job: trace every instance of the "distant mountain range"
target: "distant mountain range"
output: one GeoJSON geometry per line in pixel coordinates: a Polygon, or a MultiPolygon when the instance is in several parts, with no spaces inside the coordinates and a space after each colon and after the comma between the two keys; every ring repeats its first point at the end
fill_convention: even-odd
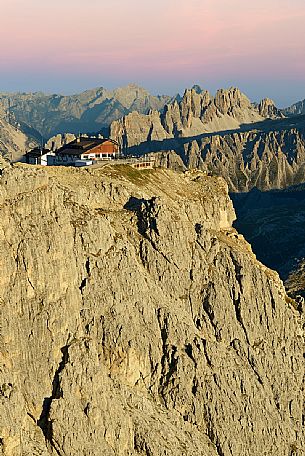
{"type": "Polygon", "coordinates": [[[112,123],[110,128],[111,136],[118,141],[125,150],[135,154],[158,152],[157,159],[160,165],[176,169],[197,168],[225,177],[231,191],[238,192],[246,192],[256,187],[262,190],[268,190],[298,184],[305,181],[305,116],[299,115],[285,117],[282,111],[276,108],[272,100],[267,98],[255,105],[237,88],[219,90],[213,98],[208,92],[196,87],[186,91],[182,99],[166,104],[162,112],[152,111],[146,115],[133,112],[121,119],[112,123]]]}
{"type": "Polygon", "coordinates": [[[140,87],[131,85],[111,91],[99,88],[70,96],[20,93],[10,94],[0,94],[0,154],[11,161],[19,161],[26,150],[37,144],[46,143],[48,147],[58,147],[74,138],[79,133],[98,133],[109,134],[121,144],[123,150],[133,154],[154,153],[158,164],[178,170],[199,168],[212,174],[222,176],[227,181],[230,191],[240,194],[233,197],[238,215],[239,229],[253,245],[259,259],[279,271],[284,279],[296,268],[290,279],[290,289],[298,293],[305,282],[305,262],[298,264],[305,256],[303,247],[304,193],[299,187],[295,194],[283,192],[251,193],[248,199],[246,192],[256,188],[265,192],[305,183],[305,99],[284,110],[279,110],[269,98],[253,104],[238,88],[220,89],[214,96],[197,86],[186,90],[183,96],[154,96],[140,87]]]}
{"type": "Polygon", "coordinates": [[[294,116],[293,118],[261,121],[255,124],[231,131],[197,135],[192,137],[169,139],[161,142],[155,141],[130,148],[131,153],[139,154],[143,150],[155,152],[158,162],[163,166],[178,170],[199,168],[208,172],[225,178],[231,192],[246,192],[255,187],[263,191],[283,188],[305,182],[305,116],[294,116]]]}
{"type": "Polygon", "coordinates": [[[185,91],[183,98],[179,101],[177,99],[166,104],[162,112],[152,111],[146,115],[135,112],[131,113],[119,120],[111,123],[110,130],[110,136],[119,142],[124,149],[153,141],[162,141],[174,138],[194,137],[201,134],[239,129],[243,125],[251,125],[269,118],[273,119],[285,117],[281,111],[276,108],[272,100],[266,98],[258,104],[252,104],[248,98],[237,88],[223,89],[218,90],[214,98],[210,93],[196,86],[191,89],[185,91]]]}
{"type": "MultiPolygon", "coordinates": [[[[41,92],[29,93],[0,93],[0,106],[5,113],[10,112],[25,132],[36,136],[40,142],[42,137],[46,140],[59,133],[98,132],[108,127],[114,121],[126,116],[133,111],[142,114],[148,114],[150,110],[162,112],[167,104],[165,117],[174,116],[177,109],[177,104],[185,105],[184,99],[190,96],[190,90],[186,91],[183,98],[179,94],[174,97],[166,95],[152,95],[146,90],[134,84],[130,84],[125,87],[109,90],[101,87],[85,91],[81,93],[67,96],[58,94],[47,95],[41,92]]],[[[240,110],[248,109],[251,104],[247,98],[236,89],[228,91],[222,90],[218,91],[215,98],[195,84],[192,90],[202,99],[203,105],[201,111],[204,111],[203,121],[209,124],[216,113],[217,117],[222,113],[222,97],[226,97],[226,93],[234,98],[223,100],[227,105],[229,111],[235,96],[237,102],[241,101],[240,110]]],[[[274,116],[273,103],[268,98],[259,104],[252,104],[252,114],[247,118],[248,113],[236,112],[237,106],[233,107],[235,112],[227,112],[228,115],[242,121],[252,121],[254,111],[258,112],[264,117],[274,116]]],[[[304,101],[285,109],[283,114],[300,114],[304,112],[304,101]]],[[[207,129],[213,130],[215,124],[207,126],[207,129]]]]}
{"type": "Polygon", "coordinates": [[[304,101],[282,111],[277,109],[272,101],[267,98],[258,103],[251,103],[249,99],[236,88],[218,90],[215,96],[197,86],[185,91],[183,98],[179,95],[172,97],[166,95],[154,96],[144,89],[133,84],[124,87],[113,90],[108,90],[102,87],[86,91],[76,95],[66,96],[56,94],[48,95],[40,92],[34,93],[0,93],[0,120],[1,154],[18,159],[30,145],[40,144],[57,135],[55,142],[59,144],[62,139],[66,141],[70,134],[87,133],[96,133],[109,134],[120,142],[125,149],[138,147],[143,151],[167,149],[172,139],[189,138],[189,143],[193,139],[198,139],[200,135],[214,134],[219,131],[229,134],[235,131],[250,130],[268,119],[277,119],[302,113],[304,109],[304,101]]]}
{"type": "Polygon", "coordinates": [[[298,102],[287,108],[283,110],[283,113],[286,115],[298,115],[305,114],[305,99],[303,100],[298,102]]]}
{"type": "Polygon", "coordinates": [[[144,89],[132,84],[110,91],[102,87],[86,91],[76,95],[66,96],[56,94],[48,95],[40,92],[34,93],[0,93],[0,105],[5,112],[10,112],[20,124],[21,128],[31,128],[33,133],[38,137],[42,136],[46,139],[59,133],[97,132],[104,128],[109,126],[112,121],[118,119],[132,111],[146,113],[151,109],[160,110],[171,100],[171,96],[154,96],[144,89]]]}

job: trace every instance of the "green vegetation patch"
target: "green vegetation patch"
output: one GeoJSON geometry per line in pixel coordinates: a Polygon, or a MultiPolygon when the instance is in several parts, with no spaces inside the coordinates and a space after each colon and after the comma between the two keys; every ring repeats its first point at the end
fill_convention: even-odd
{"type": "Polygon", "coordinates": [[[110,177],[116,177],[120,178],[123,177],[133,183],[137,185],[144,185],[149,179],[153,174],[157,173],[157,170],[153,169],[145,169],[139,170],[129,165],[125,165],[121,164],[123,165],[105,166],[102,170],[103,174],[105,174],[110,177]]]}

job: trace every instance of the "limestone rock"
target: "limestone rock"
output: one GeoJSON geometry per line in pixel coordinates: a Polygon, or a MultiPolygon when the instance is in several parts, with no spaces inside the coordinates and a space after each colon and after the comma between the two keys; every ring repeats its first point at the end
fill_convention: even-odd
{"type": "Polygon", "coordinates": [[[18,165],[4,170],[0,180],[1,217],[0,222],[1,275],[0,292],[1,313],[0,426],[0,445],[4,456],[30,455],[105,456],[123,455],[222,456],[300,455],[305,445],[302,410],[304,362],[301,315],[285,297],[285,290],[277,275],[257,261],[248,244],[231,228],[235,216],[224,180],[198,171],[177,174],[170,170],[137,171],[127,167],[106,167],[101,169],[38,168],[18,165]]]}
{"type": "Polygon", "coordinates": [[[284,114],[277,108],[276,107],[274,101],[268,98],[264,98],[258,105],[258,111],[261,116],[267,118],[272,118],[270,119],[284,117],[284,114]]]}
{"type": "Polygon", "coordinates": [[[164,166],[173,166],[177,170],[176,163],[181,162],[184,168],[197,168],[224,177],[228,184],[231,192],[246,192],[255,187],[261,190],[280,189],[299,184],[305,181],[305,169],[304,165],[305,155],[305,144],[304,127],[300,126],[281,130],[261,131],[256,130],[241,132],[236,132],[231,134],[207,135],[197,140],[182,140],[171,145],[171,150],[156,153],[158,163],[164,166]]]}
{"type": "Polygon", "coordinates": [[[129,84],[128,86],[111,90],[101,87],[73,95],[67,96],[56,94],[48,95],[40,92],[34,93],[0,93],[0,104],[6,109],[9,103],[17,121],[25,124],[36,130],[37,138],[41,141],[41,135],[46,139],[57,134],[63,134],[69,132],[76,133],[97,132],[102,128],[108,127],[113,120],[118,119],[134,110],[145,113],[151,109],[158,110],[163,108],[166,103],[172,98],[168,96],[153,96],[144,89],[133,84],[129,84]]]}
{"type": "Polygon", "coordinates": [[[210,171],[223,176],[229,184],[231,191],[247,191],[254,187],[264,190],[275,188],[283,188],[304,181],[305,177],[304,170],[305,144],[304,131],[296,129],[280,131],[272,131],[267,133],[255,132],[235,133],[231,135],[219,136],[203,139],[199,147],[201,156],[204,157],[204,161],[210,171]]]}
{"type": "Polygon", "coordinates": [[[161,141],[171,136],[169,136],[164,129],[161,123],[160,115],[158,111],[150,111],[147,115],[141,114],[135,111],[131,113],[119,121],[112,123],[110,134],[110,138],[117,140],[123,150],[130,144],[137,145],[141,144],[144,141],[155,141],[153,140],[161,141]]]}
{"type": "MultiPolygon", "coordinates": [[[[20,129],[17,123],[12,124],[8,122],[6,118],[7,116],[6,112],[0,107],[0,154],[4,159],[12,162],[22,160],[26,151],[27,151],[31,144],[31,139],[24,133],[20,129]]],[[[37,145],[33,141],[33,146],[37,145]]]]}
{"type": "Polygon", "coordinates": [[[295,269],[291,271],[286,281],[285,282],[285,286],[290,296],[291,296],[297,301],[299,310],[303,312],[305,311],[305,262],[304,258],[302,258],[295,269]]]}
{"type": "MultiPolygon", "coordinates": [[[[166,104],[162,112],[139,116],[134,113],[132,113],[119,120],[112,123],[110,129],[111,137],[117,141],[126,148],[151,141],[151,130],[157,130],[159,134],[154,136],[154,139],[161,141],[168,138],[172,138],[189,137],[209,132],[214,132],[226,130],[233,130],[238,128],[243,124],[248,124],[264,120],[266,112],[269,116],[271,108],[259,111],[250,103],[249,99],[236,88],[231,88],[227,90],[222,89],[217,91],[215,97],[211,96],[208,91],[202,91],[200,88],[196,87],[185,91],[182,101],[174,100],[173,102],[166,104]],[[132,136],[137,132],[136,137],[132,136]]],[[[277,111],[275,106],[272,111],[275,117],[277,111]]]]}

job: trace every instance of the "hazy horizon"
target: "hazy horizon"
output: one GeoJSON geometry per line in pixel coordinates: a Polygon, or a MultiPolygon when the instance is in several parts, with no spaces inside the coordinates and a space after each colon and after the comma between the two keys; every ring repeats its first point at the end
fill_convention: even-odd
{"type": "Polygon", "coordinates": [[[237,86],[254,102],[267,96],[273,99],[280,108],[305,98],[305,35],[303,31],[305,16],[305,0],[258,0],[254,3],[237,0],[190,0],[186,3],[181,0],[155,0],[152,4],[135,0],[88,0],[85,7],[81,0],[57,0],[41,2],[37,0],[28,0],[25,7],[23,0],[3,0],[2,15],[5,19],[0,32],[1,45],[0,52],[1,65],[0,92],[42,92],[70,94],[101,86],[111,89],[133,82],[155,94],[165,94],[172,95],[196,84],[214,93],[219,88],[237,86]]]}
{"type": "MultiPolygon", "coordinates": [[[[178,94],[182,97],[185,90],[191,88],[196,85],[198,85],[204,90],[208,90],[213,95],[215,95],[216,91],[220,89],[228,89],[231,87],[237,87],[249,98],[251,102],[258,102],[264,98],[268,97],[272,99],[276,102],[276,97],[272,97],[270,93],[263,91],[261,96],[251,96],[251,90],[247,91],[242,89],[241,85],[235,84],[224,84],[217,86],[213,86],[212,88],[195,81],[195,82],[174,90],[170,87],[168,91],[158,91],[148,87],[143,84],[132,81],[130,82],[126,82],[119,85],[112,85],[98,84],[88,87],[80,87],[73,90],[44,90],[43,88],[39,89],[19,90],[0,90],[0,93],[10,94],[15,93],[42,93],[50,96],[52,95],[69,96],[77,95],[86,91],[94,90],[99,88],[103,88],[110,91],[120,88],[126,87],[130,85],[135,85],[147,91],[152,95],[157,96],[174,96],[178,94]]],[[[305,89],[304,93],[295,99],[291,98],[292,101],[281,105],[277,103],[278,108],[284,108],[305,99],[305,89]]],[[[275,92],[274,87],[273,88],[273,92],[275,92]]]]}

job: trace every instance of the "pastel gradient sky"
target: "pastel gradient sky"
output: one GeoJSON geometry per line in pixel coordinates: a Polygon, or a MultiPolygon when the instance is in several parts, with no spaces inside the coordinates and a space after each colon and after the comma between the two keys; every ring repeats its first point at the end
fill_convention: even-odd
{"type": "Polygon", "coordinates": [[[305,98],[305,0],[108,0],[0,0],[1,10],[0,49],[0,91],[38,91],[72,93],[98,86],[111,88],[133,82],[145,87],[154,93],[164,93],[173,94],[197,83],[213,92],[220,87],[239,86],[253,101],[266,96],[273,97],[280,107],[305,98]]]}

